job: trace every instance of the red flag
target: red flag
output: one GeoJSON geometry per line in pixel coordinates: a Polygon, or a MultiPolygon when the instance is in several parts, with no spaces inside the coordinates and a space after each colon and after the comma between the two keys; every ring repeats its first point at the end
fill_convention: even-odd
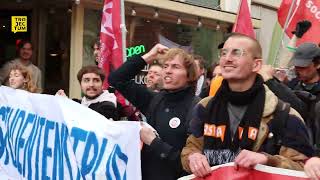
{"type": "Polygon", "coordinates": [[[241,0],[237,16],[235,24],[234,24],[232,32],[235,32],[247,35],[253,38],[255,38],[255,34],[252,23],[251,18],[251,17],[248,5],[247,0],[241,0]]]}
{"type": "MultiPolygon", "coordinates": [[[[302,43],[305,42],[312,42],[318,44],[320,41],[320,35],[319,37],[320,29],[320,1],[318,0],[296,0],[294,5],[293,6],[292,10],[292,14],[288,21],[288,26],[286,30],[285,31],[287,35],[291,38],[293,34],[290,32],[294,31],[297,23],[298,22],[302,20],[309,20],[312,24],[311,28],[304,34],[302,38],[298,40],[297,45],[297,46],[302,43]]],[[[278,20],[283,29],[287,18],[291,4],[293,3],[292,0],[283,0],[278,11],[278,20]]]]}
{"type": "Polygon", "coordinates": [[[198,178],[193,175],[186,176],[179,179],[177,180],[234,180],[259,180],[263,179],[268,180],[308,180],[311,179],[307,177],[303,171],[298,171],[286,169],[278,168],[262,165],[259,164],[252,169],[245,168],[239,167],[236,171],[234,163],[228,163],[221,165],[212,167],[212,172],[207,176],[203,178],[198,178]]]}
{"type": "Polygon", "coordinates": [[[110,71],[116,69],[121,66],[123,62],[122,47],[122,37],[120,25],[121,21],[120,0],[105,0],[102,15],[101,27],[100,38],[101,45],[100,49],[101,53],[101,58],[99,63],[99,67],[100,67],[104,70],[106,77],[103,87],[106,89],[109,86],[107,80],[110,71]]]}

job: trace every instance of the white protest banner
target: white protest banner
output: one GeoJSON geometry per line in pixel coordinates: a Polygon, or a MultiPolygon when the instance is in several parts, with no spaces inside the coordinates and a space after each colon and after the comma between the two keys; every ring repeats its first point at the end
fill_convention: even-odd
{"type": "Polygon", "coordinates": [[[15,90],[4,86],[0,86],[0,179],[78,179],[132,179],[136,180],[141,178],[140,152],[139,147],[140,142],[139,133],[140,127],[138,122],[117,122],[109,121],[101,115],[84,106],[64,97],[57,97],[49,95],[33,94],[20,90],[15,90]]]}

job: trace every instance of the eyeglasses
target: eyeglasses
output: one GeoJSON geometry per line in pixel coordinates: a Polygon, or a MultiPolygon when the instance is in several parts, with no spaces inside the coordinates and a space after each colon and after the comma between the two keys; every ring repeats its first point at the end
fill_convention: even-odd
{"type": "Polygon", "coordinates": [[[234,48],[236,49],[221,49],[219,53],[219,58],[226,58],[229,52],[230,52],[230,56],[233,58],[239,58],[241,57],[246,53],[245,50],[238,48],[234,48]]]}

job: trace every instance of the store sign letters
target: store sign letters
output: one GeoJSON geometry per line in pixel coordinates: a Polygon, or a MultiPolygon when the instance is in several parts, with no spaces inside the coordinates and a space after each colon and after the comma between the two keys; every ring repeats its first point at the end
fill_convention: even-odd
{"type": "Polygon", "coordinates": [[[15,33],[18,32],[27,32],[27,16],[12,16],[11,19],[11,31],[15,33]]]}
{"type": "Polygon", "coordinates": [[[138,55],[145,52],[145,46],[143,45],[139,45],[137,46],[126,48],[127,52],[127,57],[130,57],[134,55],[138,55]]]}

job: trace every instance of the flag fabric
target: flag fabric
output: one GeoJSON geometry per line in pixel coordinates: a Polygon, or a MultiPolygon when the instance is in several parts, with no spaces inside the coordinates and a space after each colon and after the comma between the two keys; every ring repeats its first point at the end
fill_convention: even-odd
{"type": "MultiPolygon", "coordinates": [[[[276,21],[274,27],[273,31],[272,36],[271,42],[269,46],[269,51],[267,63],[269,65],[273,65],[278,52],[278,48],[274,48],[277,47],[278,47],[280,42],[282,31],[282,29],[278,21],[276,21]]],[[[281,50],[279,50],[280,54],[281,52],[281,50]]],[[[284,48],[282,47],[280,46],[280,48],[284,48]]]]}
{"type": "Polygon", "coordinates": [[[121,17],[120,0],[105,0],[103,8],[101,25],[100,40],[100,44],[101,58],[98,66],[104,70],[106,77],[103,87],[106,89],[109,85],[107,81],[109,73],[113,70],[121,66],[123,62],[122,45],[121,23],[121,17]]]}
{"type": "MultiPolygon", "coordinates": [[[[291,38],[293,36],[292,31],[294,31],[297,23],[298,22],[302,20],[309,20],[312,24],[311,28],[304,34],[302,38],[298,40],[297,45],[297,46],[300,44],[304,42],[312,42],[318,44],[320,43],[320,38],[319,34],[320,30],[320,1],[318,0],[296,0],[294,5],[293,4],[292,13],[290,17],[288,19],[288,25],[286,29],[285,30],[286,34],[291,38]]],[[[285,25],[285,24],[291,5],[293,2],[292,0],[283,0],[278,10],[278,20],[283,29],[285,25]]]]}
{"type": "Polygon", "coordinates": [[[247,35],[253,38],[257,37],[255,35],[255,34],[252,23],[249,9],[247,0],[241,0],[238,11],[237,15],[236,20],[233,27],[232,32],[235,32],[247,35]]]}
{"type": "Polygon", "coordinates": [[[211,167],[212,171],[211,174],[203,178],[197,178],[193,175],[186,176],[179,179],[177,180],[233,180],[259,180],[263,179],[270,180],[309,180],[309,179],[305,174],[304,172],[285,169],[272,167],[258,164],[252,169],[243,168],[239,167],[236,171],[234,163],[228,163],[222,165],[211,167]]]}
{"type": "Polygon", "coordinates": [[[30,93],[22,90],[16,90],[8,87],[0,86],[0,138],[1,142],[0,151],[0,180],[15,179],[97,179],[101,180],[120,179],[136,180],[141,179],[140,140],[140,123],[127,121],[110,121],[100,114],[88,108],[65,97],[30,93]]]}

